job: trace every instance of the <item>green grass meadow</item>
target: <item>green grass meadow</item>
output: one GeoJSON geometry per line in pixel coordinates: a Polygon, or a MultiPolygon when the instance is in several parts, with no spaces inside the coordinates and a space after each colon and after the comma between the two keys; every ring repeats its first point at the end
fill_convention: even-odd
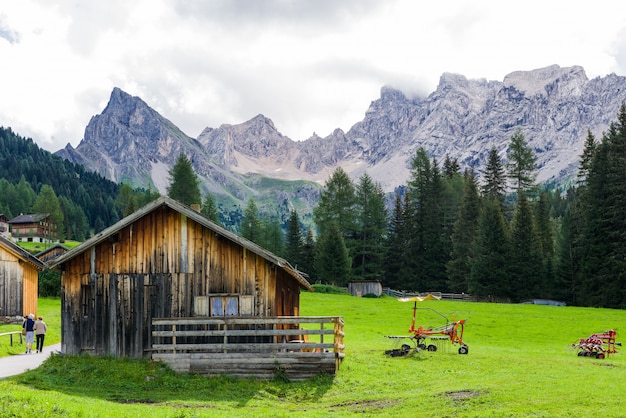
{"type": "Polygon", "coordinates": [[[446,322],[432,308],[450,319],[467,319],[464,337],[470,353],[462,356],[448,343],[435,352],[422,351],[403,357],[388,357],[383,351],[399,347],[403,340],[385,338],[389,335],[406,335],[411,322],[413,303],[403,303],[391,298],[357,298],[342,294],[302,293],[301,298],[301,315],[340,315],[344,317],[346,356],[336,376],[325,376],[302,382],[240,380],[228,378],[207,378],[191,374],[177,374],[152,362],[69,356],[53,356],[38,369],[0,381],[0,409],[2,416],[21,417],[42,416],[81,417],[284,417],[297,415],[306,417],[351,416],[514,417],[626,416],[626,354],[623,350],[602,360],[577,356],[570,344],[593,333],[615,328],[620,342],[626,321],[626,310],[436,301],[418,302],[417,325],[437,326],[446,322]]]}

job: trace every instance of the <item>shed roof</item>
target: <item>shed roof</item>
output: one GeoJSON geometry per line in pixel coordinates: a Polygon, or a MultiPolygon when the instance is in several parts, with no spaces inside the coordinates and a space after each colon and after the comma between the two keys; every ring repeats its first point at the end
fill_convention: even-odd
{"type": "Polygon", "coordinates": [[[11,241],[1,236],[0,237],[0,247],[4,248],[8,251],[12,253],[21,260],[30,264],[38,270],[44,270],[45,266],[43,262],[36,257],[31,254],[11,241]]]}
{"type": "Polygon", "coordinates": [[[57,243],[52,246],[37,253],[37,254],[34,255],[39,258],[42,258],[49,253],[54,251],[55,250],[60,249],[64,251],[65,252],[69,251],[69,248],[68,248],[63,245],[59,243],[57,243]]]}
{"type": "Polygon", "coordinates": [[[168,197],[161,197],[150,203],[111,226],[105,229],[88,240],[64,254],[48,262],[47,264],[49,268],[55,268],[103,241],[104,241],[124,228],[164,205],[184,215],[198,223],[231,241],[236,243],[254,253],[284,270],[296,280],[297,280],[302,287],[312,291],[313,289],[309,282],[303,277],[301,273],[291,266],[289,262],[254,243],[218,225],[199,212],[179,202],[168,197]]]}

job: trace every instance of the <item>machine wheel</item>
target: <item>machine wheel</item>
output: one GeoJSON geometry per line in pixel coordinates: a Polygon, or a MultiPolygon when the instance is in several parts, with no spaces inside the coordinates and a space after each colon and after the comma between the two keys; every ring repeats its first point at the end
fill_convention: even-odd
{"type": "Polygon", "coordinates": [[[430,345],[428,345],[427,350],[433,352],[437,351],[437,346],[432,344],[430,345]]]}
{"type": "Polygon", "coordinates": [[[411,347],[409,344],[402,344],[401,349],[402,352],[407,353],[410,351],[411,347]]]}
{"type": "Polygon", "coordinates": [[[418,343],[418,348],[424,350],[428,349],[427,348],[426,344],[420,343],[419,345],[418,343]]]}
{"type": "Polygon", "coordinates": [[[605,358],[605,354],[603,353],[597,353],[596,358],[599,359],[603,359],[605,358]]]}
{"type": "Polygon", "coordinates": [[[468,347],[467,345],[463,345],[459,347],[458,352],[460,354],[468,354],[468,347]]]}

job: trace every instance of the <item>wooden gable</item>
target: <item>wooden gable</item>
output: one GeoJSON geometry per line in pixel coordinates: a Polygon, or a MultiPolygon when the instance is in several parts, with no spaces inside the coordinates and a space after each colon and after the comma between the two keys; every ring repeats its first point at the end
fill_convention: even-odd
{"type": "Polygon", "coordinates": [[[60,244],[56,244],[34,255],[43,262],[47,262],[68,252],[69,250],[68,248],[60,244]]]}

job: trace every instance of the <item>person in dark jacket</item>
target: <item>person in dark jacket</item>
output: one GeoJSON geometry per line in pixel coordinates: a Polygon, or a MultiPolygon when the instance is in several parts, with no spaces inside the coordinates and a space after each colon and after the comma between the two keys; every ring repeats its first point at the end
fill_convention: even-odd
{"type": "Polygon", "coordinates": [[[30,313],[24,322],[23,327],[26,331],[25,338],[26,350],[26,354],[32,353],[32,346],[34,342],[34,329],[35,323],[34,318],[34,314],[30,313]]]}

